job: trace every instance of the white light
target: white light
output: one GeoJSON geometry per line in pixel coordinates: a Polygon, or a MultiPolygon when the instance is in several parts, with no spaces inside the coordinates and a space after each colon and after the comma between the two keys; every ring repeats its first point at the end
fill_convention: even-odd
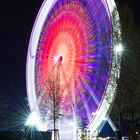
{"type": "Polygon", "coordinates": [[[105,117],[104,116],[103,121],[106,121],[107,119],[107,117],[105,117]]]}
{"type": "Polygon", "coordinates": [[[69,125],[74,125],[75,123],[73,121],[69,121],[69,125]]]}
{"type": "Polygon", "coordinates": [[[115,51],[118,53],[121,53],[123,51],[123,47],[121,43],[119,44],[115,47],[115,51]]]}
{"type": "Polygon", "coordinates": [[[36,126],[39,122],[37,117],[36,112],[33,111],[28,117],[26,122],[25,125],[28,126],[36,126]]]}
{"type": "Polygon", "coordinates": [[[92,116],[94,116],[98,114],[98,111],[94,112],[92,112],[92,116]]]}
{"type": "Polygon", "coordinates": [[[59,56],[57,55],[55,55],[54,60],[55,63],[58,63],[59,59],[59,56]]]}
{"type": "Polygon", "coordinates": [[[105,140],[109,140],[111,138],[109,136],[105,138],[105,140]]]}

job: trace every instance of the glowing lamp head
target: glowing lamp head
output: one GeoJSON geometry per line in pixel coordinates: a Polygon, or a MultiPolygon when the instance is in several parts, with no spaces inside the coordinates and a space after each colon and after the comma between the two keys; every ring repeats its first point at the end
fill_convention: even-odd
{"type": "Polygon", "coordinates": [[[36,112],[33,111],[28,117],[25,124],[27,126],[37,126],[38,122],[38,118],[37,117],[36,112]]]}
{"type": "Polygon", "coordinates": [[[119,44],[115,47],[116,54],[117,53],[121,53],[123,51],[123,47],[121,43],[119,44]]]}

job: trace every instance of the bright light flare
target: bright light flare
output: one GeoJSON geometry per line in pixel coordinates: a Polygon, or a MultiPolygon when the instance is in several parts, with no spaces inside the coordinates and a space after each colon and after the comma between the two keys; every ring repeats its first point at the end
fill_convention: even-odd
{"type": "Polygon", "coordinates": [[[36,112],[33,111],[28,117],[26,122],[25,125],[28,126],[37,126],[39,122],[36,112]]]}
{"type": "Polygon", "coordinates": [[[117,53],[121,53],[123,51],[123,47],[121,43],[119,44],[115,47],[116,54],[117,53]]]}

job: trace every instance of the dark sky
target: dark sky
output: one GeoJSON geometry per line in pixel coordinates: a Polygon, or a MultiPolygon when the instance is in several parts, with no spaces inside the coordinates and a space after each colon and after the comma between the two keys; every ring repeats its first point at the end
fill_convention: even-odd
{"type": "Polygon", "coordinates": [[[15,94],[20,94],[24,96],[26,96],[26,86],[25,88],[26,82],[25,74],[26,64],[26,57],[29,39],[33,24],[38,11],[42,2],[42,0],[20,0],[11,0],[13,1],[7,0],[9,1],[2,1],[0,4],[0,89],[7,89],[12,88],[13,92],[7,94],[14,94],[9,96],[15,96],[15,94]],[[19,87],[23,92],[18,93],[19,91],[19,87]]]}
{"type": "MultiPolygon", "coordinates": [[[[17,95],[20,95],[21,97],[26,96],[26,58],[29,39],[32,28],[35,18],[43,0],[4,0],[0,2],[0,96],[1,95],[5,93],[9,95],[14,99],[17,100],[17,95]],[[1,92],[1,91],[6,90],[6,92],[1,92]]],[[[120,0],[122,5],[128,4],[131,6],[137,21],[140,21],[139,9],[139,5],[138,0],[120,0]]]]}
{"type": "Polygon", "coordinates": [[[120,3],[121,7],[122,7],[127,4],[127,6],[128,4],[130,8],[131,8],[135,18],[136,22],[139,23],[140,21],[140,16],[139,12],[140,14],[139,0],[118,0],[120,3]]]}

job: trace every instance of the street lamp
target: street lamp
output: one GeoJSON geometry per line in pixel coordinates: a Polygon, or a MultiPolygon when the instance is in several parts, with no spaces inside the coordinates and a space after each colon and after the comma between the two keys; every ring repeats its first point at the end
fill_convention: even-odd
{"type": "Polygon", "coordinates": [[[119,45],[116,45],[115,49],[117,55],[118,52],[118,54],[122,53],[123,49],[123,47],[121,43],[117,44],[119,45]]]}
{"type": "Polygon", "coordinates": [[[38,126],[38,122],[39,124],[37,116],[35,111],[33,111],[32,113],[31,111],[31,115],[30,113],[25,123],[25,126],[38,126]]]}

